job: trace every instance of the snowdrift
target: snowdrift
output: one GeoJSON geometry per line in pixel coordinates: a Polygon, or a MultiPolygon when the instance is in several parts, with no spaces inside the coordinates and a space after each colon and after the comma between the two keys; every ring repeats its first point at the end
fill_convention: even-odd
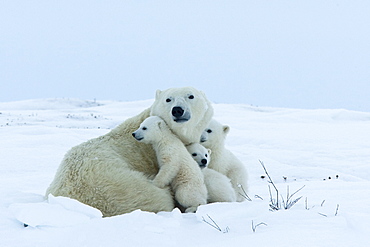
{"type": "Polygon", "coordinates": [[[232,128],[226,142],[228,149],[234,152],[245,165],[249,173],[248,200],[242,203],[218,203],[201,206],[196,214],[182,214],[176,209],[171,212],[151,213],[138,210],[128,214],[103,219],[99,211],[68,198],[50,196],[46,201],[43,196],[56,171],[63,156],[71,147],[89,139],[106,133],[123,121],[150,106],[153,100],[133,102],[89,101],[74,99],[41,99],[24,101],[0,103],[0,246],[198,246],[368,246],[370,227],[370,154],[370,113],[350,111],[342,109],[329,110],[325,109],[315,110],[286,109],[230,104],[214,104],[216,119],[232,128]],[[289,209],[272,210],[271,199],[276,200],[276,191],[261,165],[260,160],[264,163],[268,172],[279,193],[278,199],[280,203],[297,200],[289,209]]]}

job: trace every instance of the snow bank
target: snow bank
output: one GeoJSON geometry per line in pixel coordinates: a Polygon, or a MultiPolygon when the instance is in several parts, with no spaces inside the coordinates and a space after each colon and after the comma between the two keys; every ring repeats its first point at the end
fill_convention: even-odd
{"type": "Polygon", "coordinates": [[[18,203],[10,205],[10,209],[13,213],[16,219],[26,226],[36,227],[39,226],[50,226],[59,227],[70,226],[85,223],[91,219],[102,218],[102,213],[97,209],[81,203],[76,200],[64,197],[55,197],[50,194],[46,202],[36,203],[18,203]]]}
{"type": "Polygon", "coordinates": [[[116,102],[108,101],[83,104],[84,100],[77,100],[72,103],[67,99],[59,99],[51,102],[47,99],[22,102],[1,103],[0,126],[0,240],[0,246],[161,246],[278,246],[369,246],[370,196],[370,113],[341,110],[310,110],[288,109],[242,105],[214,104],[216,119],[231,127],[226,144],[246,166],[249,173],[250,188],[248,194],[252,200],[241,203],[220,203],[201,206],[196,214],[182,214],[176,209],[171,212],[150,213],[138,210],[128,214],[103,219],[99,211],[69,198],[49,196],[48,200],[44,200],[44,194],[54,175],[66,151],[79,143],[106,133],[127,118],[140,112],[151,105],[152,100],[136,102],[116,102]],[[281,197],[286,198],[289,185],[290,194],[304,186],[293,198],[302,198],[289,210],[270,211],[270,201],[269,184],[259,161],[263,161],[279,191],[281,197]]]}

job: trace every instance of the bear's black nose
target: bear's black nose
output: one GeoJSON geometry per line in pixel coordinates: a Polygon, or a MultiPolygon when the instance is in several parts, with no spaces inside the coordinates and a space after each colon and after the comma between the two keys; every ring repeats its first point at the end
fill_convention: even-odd
{"type": "Polygon", "coordinates": [[[172,115],[177,118],[183,116],[184,112],[184,110],[180,107],[173,107],[172,110],[172,115]]]}
{"type": "Polygon", "coordinates": [[[207,159],[202,159],[201,162],[204,166],[205,165],[207,164],[207,159]]]}
{"type": "Polygon", "coordinates": [[[134,138],[136,134],[134,133],[132,133],[132,135],[134,138]]]}

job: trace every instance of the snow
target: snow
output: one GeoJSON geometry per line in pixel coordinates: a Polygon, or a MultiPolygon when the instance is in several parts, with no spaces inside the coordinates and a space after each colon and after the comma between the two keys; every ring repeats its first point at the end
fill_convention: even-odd
{"type": "Polygon", "coordinates": [[[153,100],[128,102],[108,101],[88,101],[77,99],[39,99],[33,100],[0,103],[0,246],[195,246],[368,246],[370,226],[370,113],[336,109],[308,110],[251,106],[242,104],[214,104],[216,120],[232,127],[225,144],[245,165],[249,173],[249,185],[248,194],[252,200],[241,203],[218,203],[201,206],[195,214],[181,214],[176,208],[171,212],[150,213],[138,210],[128,214],[102,219],[100,212],[69,198],[57,197],[44,198],[44,194],[54,175],[64,154],[73,146],[89,139],[105,134],[120,123],[150,106],[153,100]],[[281,196],[286,198],[288,187],[291,194],[305,186],[293,196],[292,200],[302,197],[294,206],[287,210],[270,211],[268,182],[260,162],[264,163],[281,196]]]}
{"type": "Polygon", "coordinates": [[[24,223],[25,227],[32,226],[30,227],[47,226],[58,226],[56,227],[70,226],[80,224],[93,218],[102,218],[102,213],[97,209],[81,203],[76,200],[64,197],[55,197],[50,194],[47,201],[38,203],[16,203],[11,205],[10,209],[17,220],[24,223]]]}

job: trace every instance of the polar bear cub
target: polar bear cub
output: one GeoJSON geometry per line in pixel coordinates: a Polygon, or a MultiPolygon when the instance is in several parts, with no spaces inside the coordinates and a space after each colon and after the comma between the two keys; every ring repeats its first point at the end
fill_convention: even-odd
{"type": "Polygon", "coordinates": [[[132,133],[133,137],[138,141],[152,145],[155,151],[160,169],[158,173],[153,180],[153,184],[161,188],[170,185],[175,195],[175,198],[179,204],[185,208],[185,212],[195,212],[198,206],[203,205],[207,203],[207,191],[201,171],[197,163],[191,157],[181,140],[175,135],[172,132],[165,122],[160,117],[152,116],[144,120],[138,129],[132,133]]]}
{"type": "Polygon", "coordinates": [[[191,154],[193,158],[198,164],[202,170],[204,176],[204,180],[208,193],[208,197],[207,199],[208,203],[219,202],[236,202],[236,196],[233,188],[229,178],[222,174],[214,170],[206,167],[209,165],[211,150],[206,148],[197,142],[192,144],[185,146],[190,154],[191,154]]]}
{"type": "Polygon", "coordinates": [[[247,172],[243,164],[232,152],[225,148],[224,142],[227,135],[231,127],[224,125],[213,119],[212,119],[208,127],[203,131],[200,142],[203,146],[212,150],[210,163],[209,167],[225,175],[230,179],[235,192],[237,202],[245,201],[245,197],[243,197],[243,190],[247,191],[247,172]]]}

